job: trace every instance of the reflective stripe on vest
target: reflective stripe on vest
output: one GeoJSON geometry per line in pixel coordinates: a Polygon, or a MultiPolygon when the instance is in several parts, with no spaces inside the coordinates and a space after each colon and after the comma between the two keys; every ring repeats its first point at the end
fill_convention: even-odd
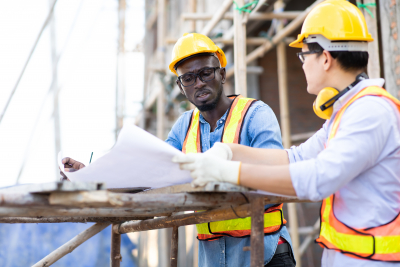
{"type": "MultiPolygon", "coordinates": [[[[381,261],[396,262],[400,262],[400,213],[391,221],[383,225],[371,228],[361,229],[349,227],[338,220],[334,214],[334,207],[335,193],[324,200],[321,207],[321,229],[319,238],[315,241],[323,247],[341,252],[351,257],[358,258],[381,261]]],[[[357,94],[344,106],[339,110],[334,119],[328,140],[328,144],[331,139],[334,138],[338,130],[343,115],[348,106],[358,99],[365,96],[375,96],[382,97],[392,102],[397,108],[400,114],[400,101],[395,98],[382,88],[373,86],[364,89],[357,94]]]]}
{"type": "MultiPolygon", "coordinates": [[[[251,218],[247,217],[242,219],[242,218],[216,222],[206,223],[196,225],[198,233],[198,240],[212,240],[224,236],[244,237],[250,235],[251,227],[251,218]]],[[[244,120],[248,110],[252,104],[257,101],[255,99],[245,98],[239,95],[239,96],[229,97],[233,100],[229,110],[222,135],[221,142],[226,143],[240,143],[240,136],[244,120]]],[[[199,117],[200,113],[198,109],[195,109],[192,114],[187,133],[182,149],[183,153],[201,153],[201,137],[199,117]]],[[[265,213],[264,218],[264,233],[273,233],[279,230],[282,226],[286,224],[286,221],[283,217],[282,208],[283,204],[269,208],[265,213]]]]}
{"type": "MultiPolygon", "coordinates": [[[[251,217],[244,218],[235,219],[216,222],[206,223],[196,225],[198,234],[198,240],[210,240],[219,238],[223,236],[240,237],[250,236],[251,232],[251,217]]],[[[271,234],[276,232],[280,230],[282,226],[286,224],[286,220],[283,218],[283,214],[282,210],[283,204],[279,204],[279,205],[271,207],[264,213],[264,234],[271,234]]]]}

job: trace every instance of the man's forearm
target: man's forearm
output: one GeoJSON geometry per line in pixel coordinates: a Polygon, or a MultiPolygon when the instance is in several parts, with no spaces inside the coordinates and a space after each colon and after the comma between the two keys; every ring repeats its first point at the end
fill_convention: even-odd
{"type": "Polygon", "coordinates": [[[272,166],[258,165],[248,164],[242,163],[240,173],[240,185],[265,191],[273,193],[291,196],[296,196],[296,192],[293,186],[290,175],[289,165],[272,166]]]}
{"type": "Polygon", "coordinates": [[[289,159],[286,151],[279,149],[271,149],[253,148],[246,146],[235,144],[227,144],[231,148],[233,155],[232,161],[240,161],[243,163],[255,164],[272,165],[285,165],[289,164],[289,159]]]}

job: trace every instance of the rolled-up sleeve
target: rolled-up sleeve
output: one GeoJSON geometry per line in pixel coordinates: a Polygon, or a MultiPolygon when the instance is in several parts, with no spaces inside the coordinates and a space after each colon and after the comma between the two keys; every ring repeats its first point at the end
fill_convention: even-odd
{"type": "Polygon", "coordinates": [[[328,123],[326,122],[320,130],[318,131],[304,143],[298,146],[293,146],[286,150],[288,154],[290,164],[293,163],[314,158],[323,150],[326,138],[326,128],[328,123]]]}
{"type": "MultiPolygon", "coordinates": [[[[322,149],[315,157],[310,157],[318,151],[309,148],[305,149],[308,145],[300,149],[290,149],[288,152],[292,159],[289,168],[292,181],[294,187],[297,195],[301,199],[309,199],[315,201],[319,201],[334,193],[353,179],[375,164],[386,142],[392,123],[393,125],[392,117],[387,115],[394,112],[385,100],[375,97],[364,97],[351,105],[345,112],[335,138],[330,141],[329,145],[326,149],[322,149]]],[[[317,144],[321,149],[320,138],[314,138],[313,144],[317,144]]]]}

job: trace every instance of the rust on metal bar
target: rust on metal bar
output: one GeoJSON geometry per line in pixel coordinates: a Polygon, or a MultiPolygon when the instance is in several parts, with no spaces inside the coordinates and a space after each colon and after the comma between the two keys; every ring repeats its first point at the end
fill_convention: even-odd
{"type": "Polygon", "coordinates": [[[250,239],[251,249],[250,251],[251,255],[251,262],[250,267],[260,267],[264,266],[264,202],[263,198],[258,196],[259,197],[252,197],[251,200],[251,241],[250,239]]]}
{"type": "Polygon", "coordinates": [[[118,226],[113,226],[113,231],[120,234],[132,232],[144,231],[156,229],[168,228],[172,227],[210,222],[233,219],[240,217],[246,217],[250,216],[250,204],[246,204],[236,207],[224,208],[201,212],[198,212],[187,214],[174,215],[170,216],[147,220],[126,222],[121,224],[118,226]]]}
{"type": "Polygon", "coordinates": [[[177,267],[178,255],[178,241],[179,239],[178,226],[174,226],[172,229],[171,249],[170,260],[170,266],[173,267],[177,267]]]}
{"type": "MultiPolygon", "coordinates": [[[[122,257],[120,252],[121,242],[121,235],[116,233],[113,231],[111,231],[111,249],[110,253],[111,261],[111,267],[120,267],[120,262],[122,261],[122,257]]],[[[115,225],[114,223],[113,226],[115,225]]]]}

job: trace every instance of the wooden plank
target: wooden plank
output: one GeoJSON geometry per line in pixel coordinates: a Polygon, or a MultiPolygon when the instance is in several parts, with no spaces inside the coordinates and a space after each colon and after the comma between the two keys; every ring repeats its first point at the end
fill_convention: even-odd
{"type": "Polygon", "coordinates": [[[92,237],[107,227],[110,223],[97,223],[76,236],[66,243],[32,266],[33,267],[45,267],[50,266],[57,261],[63,257],[67,254],[71,253],[74,249],[92,237]]]}
{"type": "Polygon", "coordinates": [[[383,51],[383,62],[384,70],[385,86],[386,90],[395,97],[399,98],[400,80],[400,42],[399,38],[400,16],[400,0],[393,0],[391,1],[379,1],[380,16],[381,34],[381,40],[383,51]]]}
{"type": "Polygon", "coordinates": [[[250,262],[251,260],[250,267],[264,267],[264,202],[262,197],[256,196],[251,198],[251,235],[250,239],[251,249],[251,257],[250,262]]]}
{"type": "Polygon", "coordinates": [[[73,207],[128,207],[132,209],[156,209],[161,208],[190,207],[194,208],[199,207],[213,207],[222,206],[239,205],[247,203],[246,197],[242,194],[237,192],[232,192],[228,194],[204,193],[190,194],[186,193],[166,194],[131,194],[113,193],[105,191],[99,191],[95,192],[75,192],[67,193],[63,192],[59,193],[52,193],[49,198],[50,205],[55,205],[73,207]]]}
{"type": "Polygon", "coordinates": [[[95,182],[48,182],[50,183],[32,184],[25,184],[7,187],[0,188],[0,193],[47,193],[63,191],[71,191],[69,192],[78,191],[86,191],[105,190],[105,186],[103,183],[95,182]]]}
{"type": "Polygon", "coordinates": [[[206,186],[200,187],[192,187],[190,183],[186,184],[177,185],[166,187],[155,189],[153,189],[139,193],[140,194],[166,194],[183,193],[206,192],[246,192],[252,190],[242,186],[234,185],[230,183],[209,182],[206,186]]]}
{"type": "Polygon", "coordinates": [[[0,193],[0,206],[20,206],[24,207],[31,206],[48,206],[50,205],[49,200],[49,196],[47,195],[38,194],[24,193],[0,193]]]}
{"type": "Polygon", "coordinates": [[[110,255],[111,267],[120,267],[120,264],[122,260],[122,257],[120,252],[121,244],[121,235],[111,231],[111,244],[110,255]]]}
{"type": "Polygon", "coordinates": [[[171,247],[170,260],[170,266],[173,267],[177,267],[178,259],[178,243],[179,237],[178,226],[174,226],[172,229],[171,247]]]}

